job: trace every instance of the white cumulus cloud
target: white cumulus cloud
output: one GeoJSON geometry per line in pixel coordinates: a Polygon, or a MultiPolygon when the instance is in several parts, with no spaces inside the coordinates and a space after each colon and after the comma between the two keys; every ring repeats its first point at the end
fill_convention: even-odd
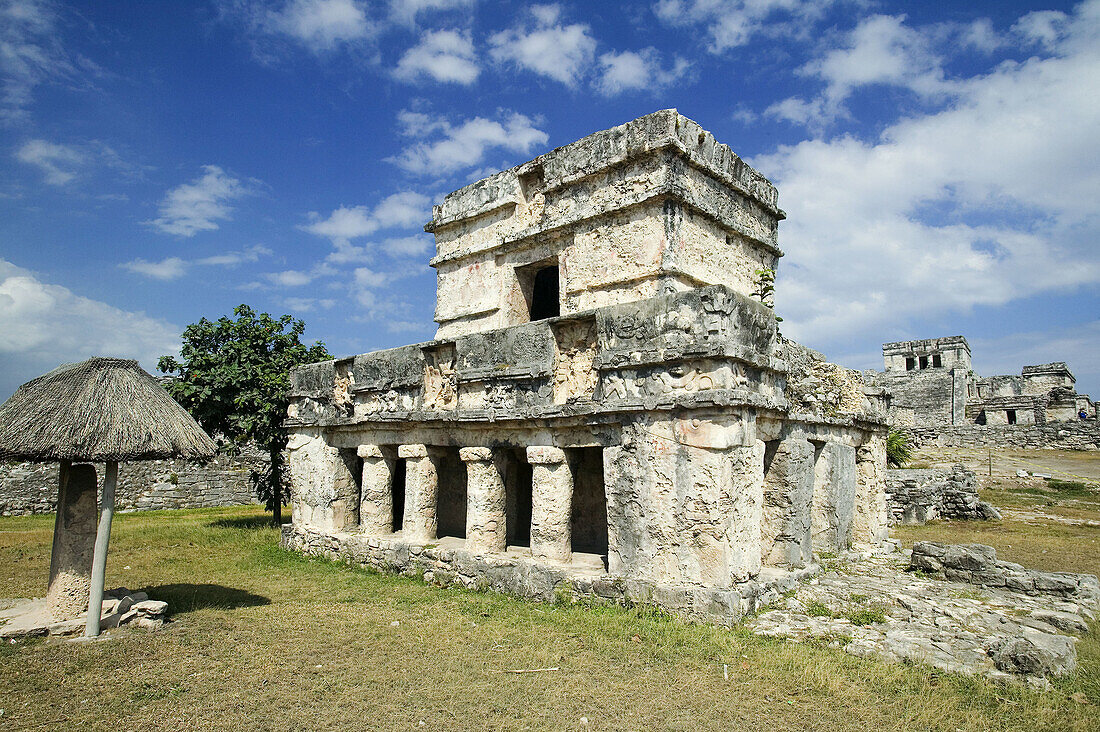
{"type": "Polygon", "coordinates": [[[225,0],[220,7],[223,18],[242,25],[252,40],[254,53],[259,60],[266,61],[272,60],[289,47],[298,47],[316,55],[323,55],[343,49],[359,46],[370,40],[378,33],[378,23],[369,15],[370,5],[359,0],[283,0],[274,4],[261,0],[225,0]]]}
{"type": "Polygon", "coordinates": [[[637,51],[609,52],[599,55],[599,75],[595,83],[596,90],[608,97],[627,91],[647,90],[657,92],[667,88],[684,76],[690,66],[686,59],[676,58],[670,68],[664,68],[658,51],[652,47],[637,51]]]}
{"type": "Polygon", "coordinates": [[[547,133],[535,127],[535,121],[522,114],[505,112],[498,121],[477,116],[456,125],[444,118],[435,118],[419,113],[407,114],[400,117],[406,136],[424,137],[430,133],[439,137],[432,141],[420,140],[389,160],[410,173],[443,175],[478,165],[490,150],[501,149],[516,153],[528,154],[533,147],[546,144],[549,139],[547,133]]]}
{"type": "Polygon", "coordinates": [[[791,335],[822,347],[853,332],[901,333],[909,322],[1051,292],[1067,293],[1100,283],[1100,262],[1093,233],[1100,229],[1100,166],[1100,95],[1094,94],[1094,80],[1100,77],[1100,1],[1080,5],[1048,55],[1001,63],[986,73],[953,81],[950,98],[938,110],[898,120],[869,141],[847,136],[831,139],[812,139],[754,159],[754,165],[778,184],[789,219],[781,227],[780,243],[788,254],[781,265],[776,304],[791,335]]]}
{"type": "Polygon", "coordinates": [[[178,352],[180,329],[164,320],[156,319],[139,312],[127,311],[77,294],[65,287],[44,282],[35,274],[0,258],[0,321],[5,325],[0,330],[0,399],[6,398],[17,386],[64,363],[82,360],[96,355],[135,358],[148,370],[153,371],[158,357],[178,352]]]}
{"type": "Polygon", "coordinates": [[[133,273],[148,277],[167,281],[181,278],[189,271],[193,265],[233,267],[246,262],[256,262],[263,256],[269,256],[273,254],[272,250],[260,244],[240,251],[227,251],[219,254],[188,261],[178,257],[169,257],[157,262],[139,258],[119,265],[124,269],[133,273]]]}
{"type": "Polygon", "coordinates": [[[480,72],[473,43],[468,36],[452,30],[441,30],[425,34],[417,45],[407,50],[400,60],[394,73],[397,78],[407,81],[414,81],[427,77],[439,82],[445,82],[469,85],[476,81],[480,72]]]}
{"type": "MultiPolygon", "coordinates": [[[[352,207],[340,206],[324,219],[317,212],[311,212],[312,223],[300,228],[310,233],[330,239],[334,248],[326,260],[336,264],[365,261],[370,258],[371,246],[354,246],[350,240],[368,236],[379,230],[415,226],[423,223],[429,216],[430,198],[416,191],[402,191],[385,197],[373,208],[361,205],[352,207]]],[[[406,255],[413,253],[409,246],[383,244],[381,248],[391,254],[406,255]]]]}
{"type": "Polygon", "coordinates": [[[805,37],[815,23],[837,0],[660,0],[653,6],[657,17],[667,25],[705,28],[709,50],[718,53],[748,44],[757,35],[798,37],[805,37]]]}
{"type": "MultiPolygon", "coordinates": [[[[843,104],[855,89],[878,84],[904,88],[926,98],[948,93],[952,86],[945,81],[941,58],[934,50],[935,43],[943,34],[944,28],[930,28],[923,32],[905,25],[905,16],[874,15],[860,20],[856,28],[847,34],[842,47],[832,49],[799,69],[801,74],[824,81],[825,87],[820,97],[810,100],[791,98],[773,104],[767,111],[772,116],[811,126],[826,123],[846,114],[843,104]]],[[[973,26],[957,29],[966,34],[973,30],[973,26]]]]}
{"type": "Polygon", "coordinates": [[[247,194],[250,190],[248,186],[228,174],[220,166],[206,165],[202,176],[189,183],[183,184],[169,191],[159,205],[158,218],[147,223],[162,232],[190,238],[200,231],[217,230],[219,221],[229,219],[232,211],[231,202],[247,194]]]}
{"type": "Polygon", "coordinates": [[[569,86],[575,86],[592,63],[597,44],[590,32],[590,28],[584,24],[563,24],[560,19],[561,13],[558,5],[537,5],[530,9],[533,23],[519,26],[497,33],[490,37],[491,57],[499,63],[511,63],[518,67],[558,81],[569,86]]]}

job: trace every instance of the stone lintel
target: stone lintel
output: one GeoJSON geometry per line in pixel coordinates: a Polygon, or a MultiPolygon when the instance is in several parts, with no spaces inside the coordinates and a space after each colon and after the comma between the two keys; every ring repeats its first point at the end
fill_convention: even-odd
{"type": "Polygon", "coordinates": [[[562,449],[550,446],[530,446],[526,448],[527,461],[532,464],[559,464],[566,461],[566,454],[562,449]]]}
{"type": "Polygon", "coordinates": [[[383,456],[381,449],[378,445],[368,444],[358,445],[357,452],[358,457],[365,458],[382,458],[383,456]]]}
{"type": "Polygon", "coordinates": [[[491,448],[485,447],[464,447],[459,450],[460,457],[463,462],[486,462],[493,459],[493,452],[491,448]]]}
{"type": "Polygon", "coordinates": [[[423,458],[428,456],[428,447],[423,444],[404,444],[398,446],[398,458],[423,458]]]}

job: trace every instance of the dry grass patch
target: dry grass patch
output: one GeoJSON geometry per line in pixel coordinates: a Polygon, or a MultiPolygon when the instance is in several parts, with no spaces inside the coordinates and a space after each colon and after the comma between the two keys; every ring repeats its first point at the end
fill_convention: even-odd
{"type": "MultiPolygon", "coordinates": [[[[1073,703],[1067,695],[1080,692],[1099,705],[1096,633],[1080,648],[1092,670],[1069,679],[1047,694],[997,686],[928,669],[864,661],[823,646],[757,638],[742,630],[690,625],[646,609],[539,605],[489,593],[433,588],[415,580],[386,576],[282,552],[276,546],[277,535],[255,508],[128,514],[118,518],[108,573],[109,585],[125,584],[169,601],[174,622],[158,633],[124,629],[97,643],[23,642],[0,649],[0,687],[4,687],[2,727],[193,729],[731,729],[1097,729],[1096,707],[1073,703]],[[559,671],[511,675],[508,670],[552,667],[559,671]]],[[[0,520],[0,597],[44,593],[52,516],[0,520]]]]}

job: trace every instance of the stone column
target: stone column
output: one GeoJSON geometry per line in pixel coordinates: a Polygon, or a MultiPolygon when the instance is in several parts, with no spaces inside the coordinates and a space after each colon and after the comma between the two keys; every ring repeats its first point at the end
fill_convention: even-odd
{"type": "Polygon", "coordinates": [[[426,542],[437,538],[437,504],[438,482],[437,466],[426,445],[422,444],[408,444],[398,446],[398,457],[406,459],[406,493],[403,518],[403,536],[413,541],[426,542]]]}
{"type": "Polygon", "coordinates": [[[865,443],[856,450],[856,461],[857,483],[852,528],[852,539],[854,543],[873,546],[878,546],[884,543],[888,537],[888,511],[886,495],[885,477],[886,459],[884,437],[875,434],[865,443]]]}
{"type": "Polygon", "coordinates": [[[761,527],[762,557],[765,564],[776,566],[802,567],[812,560],[811,527],[811,505],[814,488],[814,447],[805,439],[791,437],[779,442],[769,460],[764,478],[763,522],[761,527]]]}
{"type": "Polygon", "coordinates": [[[546,446],[529,446],[526,451],[528,461],[532,466],[532,518],[530,543],[533,558],[567,563],[571,558],[571,512],[574,480],[571,468],[562,449],[546,446]]]}
{"type": "Polygon", "coordinates": [[[499,466],[495,463],[492,449],[485,447],[468,447],[460,449],[460,457],[466,465],[467,482],[466,547],[470,551],[484,553],[506,552],[507,538],[506,507],[506,488],[499,466]]]}
{"type": "Polygon", "coordinates": [[[360,512],[360,528],[363,533],[369,535],[379,535],[393,533],[392,501],[393,461],[385,458],[379,446],[367,443],[358,447],[357,454],[363,461],[360,512]]]}
{"type": "Polygon", "coordinates": [[[817,457],[815,467],[815,479],[812,514],[812,544],[815,552],[839,553],[850,549],[852,522],[856,491],[856,454],[854,448],[837,442],[828,441],[822,447],[817,457]]]}
{"type": "Polygon", "coordinates": [[[63,461],[59,473],[59,491],[47,597],[47,608],[54,619],[61,620],[78,617],[88,610],[97,519],[97,479],[94,466],[87,464],[70,465],[69,461],[63,461]]]}

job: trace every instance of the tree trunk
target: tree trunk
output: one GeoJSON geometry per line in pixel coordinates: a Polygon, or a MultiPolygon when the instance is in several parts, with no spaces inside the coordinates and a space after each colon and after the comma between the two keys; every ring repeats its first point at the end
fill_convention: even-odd
{"type": "Polygon", "coordinates": [[[106,465],[103,488],[101,511],[94,551],[88,613],[84,637],[97,637],[100,633],[100,622],[102,611],[102,602],[104,590],[106,561],[114,509],[115,490],[117,481],[118,467],[117,461],[108,461],[106,465]]]}
{"type": "Polygon", "coordinates": [[[282,488],[281,451],[272,450],[269,454],[271,462],[271,480],[273,511],[273,522],[276,527],[280,527],[282,523],[282,505],[283,503],[282,488]]]}

